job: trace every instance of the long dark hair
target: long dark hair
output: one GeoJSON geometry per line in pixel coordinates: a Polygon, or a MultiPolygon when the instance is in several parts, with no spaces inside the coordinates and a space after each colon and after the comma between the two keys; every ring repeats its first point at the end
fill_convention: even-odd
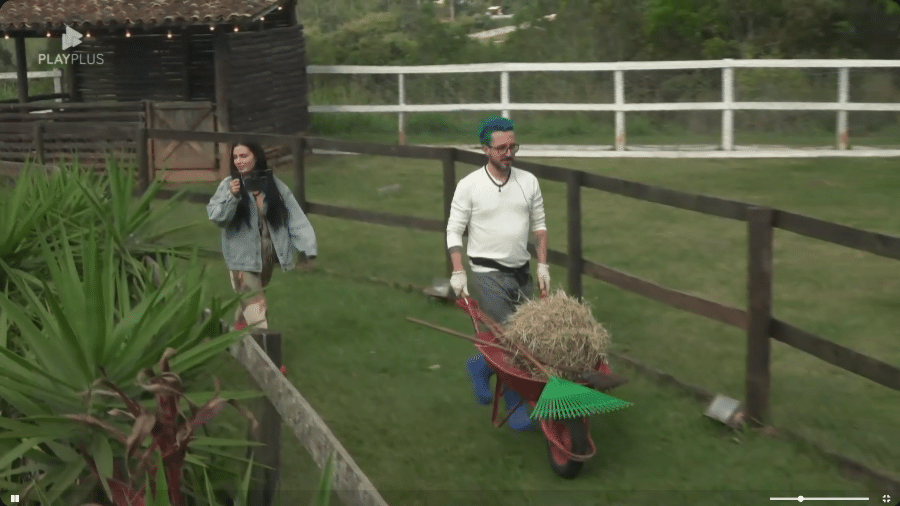
{"type": "MultiPolygon", "coordinates": [[[[234,162],[233,149],[238,146],[246,146],[255,157],[255,166],[253,170],[263,172],[266,180],[265,193],[267,200],[267,220],[273,230],[286,226],[287,218],[287,209],[275,183],[273,172],[264,172],[268,170],[268,165],[264,150],[257,142],[241,141],[232,145],[229,154],[231,158],[230,165],[230,170],[232,178],[240,179],[240,173],[234,162]]],[[[255,205],[255,199],[251,197],[242,183],[240,187],[241,199],[238,204],[232,223],[240,227],[244,225],[251,226],[249,204],[255,205]]]]}

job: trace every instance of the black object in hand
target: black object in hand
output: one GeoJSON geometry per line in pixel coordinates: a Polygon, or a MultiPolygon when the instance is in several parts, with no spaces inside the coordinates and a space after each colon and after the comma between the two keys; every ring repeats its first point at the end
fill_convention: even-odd
{"type": "Polygon", "coordinates": [[[267,179],[264,172],[254,172],[244,176],[242,176],[242,181],[245,188],[248,192],[252,192],[265,191],[267,179]]]}

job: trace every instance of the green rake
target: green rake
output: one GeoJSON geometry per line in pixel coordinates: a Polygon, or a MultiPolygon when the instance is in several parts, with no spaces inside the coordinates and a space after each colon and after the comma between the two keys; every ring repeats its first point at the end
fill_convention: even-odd
{"type": "MultiPolygon", "coordinates": [[[[549,373],[543,365],[514,341],[507,340],[524,356],[530,361],[548,377],[548,381],[541,394],[530,416],[533,419],[567,419],[584,417],[599,413],[607,413],[628,407],[632,404],[588,387],[555,376],[549,373]]],[[[481,318],[495,336],[499,337],[504,334],[504,330],[488,316],[479,310],[481,318]]],[[[470,315],[475,319],[471,310],[470,315]]]]}

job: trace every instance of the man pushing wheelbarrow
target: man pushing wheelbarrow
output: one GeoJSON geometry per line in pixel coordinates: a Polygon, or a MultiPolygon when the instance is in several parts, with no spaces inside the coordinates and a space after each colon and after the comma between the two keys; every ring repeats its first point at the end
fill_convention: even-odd
{"type": "MultiPolygon", "coordinates": [[[[503,324],[520,304],[524,303],[533,295],[534,285],[529,267],[530,255],[527,248],[529,230],[534,234],[538,261],[537,275],[540,292],[546,297],[550,284],[549,267],[547,263],[547,234],[542,196],[537,178],[529,172],[512,167],[513,158],[518,149],[512,121],[502,117],[491,117],[481,123],[479,138],[487,160],[486,165],[463,178],[456,186],[447,227],[447,245],[453,268],[450,283],[457,297],[468,297],[467,277],[462,258],[462,235],[468,226],[467,253],[481,310],[496,322],[503,324]]],[[[474,394],[479,404],[488,404],[493,400],[489,380],[493,373],[480,352],[468,359],[466,365],[472,381],[474,394]]],[[[510,427],[518,431],[534,430],[519,393],[507,387],[504,398],[508,410],[514,410],[507,419],[510,427]]]]}

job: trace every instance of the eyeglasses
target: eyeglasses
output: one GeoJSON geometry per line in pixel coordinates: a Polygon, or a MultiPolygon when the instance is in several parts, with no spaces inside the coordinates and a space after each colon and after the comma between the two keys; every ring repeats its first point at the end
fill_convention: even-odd
{"type": "Polygon", "coordinates": [[[491,149],[499,153],[504,153],[509,150],[513,155],[519,150],[519,144],[508,144],[510,145],[492,146],[491,149]]]}

